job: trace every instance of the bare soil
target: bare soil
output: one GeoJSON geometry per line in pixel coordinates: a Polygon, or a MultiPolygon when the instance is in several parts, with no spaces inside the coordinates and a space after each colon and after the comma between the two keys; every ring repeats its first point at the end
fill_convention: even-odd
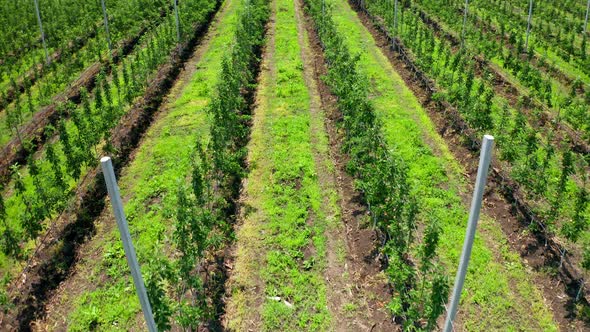
{"type": "MultiPolygon", "coordinates": [[[[325,114],[325,129],[328,134],[330,149],[329,157],[335,165],[335,183],[340,199],[340,206],[343,226],[330,232],[328,247],[329,266],[326,273],[332,292],[329,297],[330,304],[336,318],[336,331],[395,331],[400,329],[384,306],[391,300],[392,292],[387,279],[383,272],[384,266],[380,258],[378,235],[368,222],[369,218],[368,210],[362,202],[362,196],[354,187],[354,179],[346,173],[345,168],[349,158],[342,151],[343,133],[339,128],[338,122],[343,118],[337,107],[336,98],[322,79],[327,73],[327,67],[320,42],[310,17],[305,15],[305,25],[310,39],[311,49],[311,59],[304,58],[304,62],[311,62],[308,76],[313,75],[321,101],[321,108],[325,114]],[[338,250],[336,241],[342,241],[346,252],[343,264],[339,263],[333,255],[338,255],[331,251],[338,250]],[[348,303],[356,304],[356,309],[345,312],[341,308],[348,303]]],[[[298,8],[302,6],[302,0],[297,0],[298,8]]],[[[312,79],[306,76],[306,81],[312,79]]]]}

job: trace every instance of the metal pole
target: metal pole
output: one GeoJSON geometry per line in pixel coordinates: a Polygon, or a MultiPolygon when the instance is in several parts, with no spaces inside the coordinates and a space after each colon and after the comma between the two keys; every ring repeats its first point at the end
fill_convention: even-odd
{"type": "Polygon", "coordinates": [[[398,0],[394,0],[394,37],[398,37],[397,34],[397,29],[398,21],[397,23],[398,5],[398,0]]]}
{"type": "Polygon", "coordinates": [[[483,140],[476,182],[470,210],[468,224],[459,266],[456,277],[452,296],[450,306],[447,312],[444,331],[447,332],[452,332],[452,325],[455,318],[469,262],[478,221],[489,167],[491,159],[494,138],[490,135],[485,135],[483,140]]]}
{"type": "Polygon", "coordinates": [[[530,0],[529,9],[528,21],[527,25],[527,29],[525,45],[525,51],[528,51],[528,44],[530,32],[530,28],[532,15],[533,1],[534,0],[530,0]]]}
{"type": "Polygon", "coordinates": [[[149,301],[135,252],[130,236],[130,234],[125,216],[121,199],[111,159],[110,157],[102,157],[101,164],[108,192],[117,223],[129,267],[130,267],[132,276],[148,328],[149,332],[157,332],[156,326],[152,312],[151,306],[149,301]]]}
{"type": "Polygon", "coordinates": [[[181,34],[179,17],[178,6],[178,0],[174,0],[175,18],[176,22],[177,36],[177,40],[180,44],[181,40],[181,34]]]}
{"type": "Polygon", "coordinates": [[[106,34],[106,35],[109,51],[112,58],[112,47],[109,30],[108,23],[108,17],[105,4],[105,0],[101,0],[102,9],[104,18],[104,22],[106,34]]]}
{"type": "Polygon", "coordinates": [[[465,35],[466,27],[466,22],[468,13],[469,5],[469,0],[466,0],[465,2],[465,6],[463,22],[461,37],[461,48],[463,48],[465,35]]]}
{"type": "Polygon", "coordinates": [[[36,13],[37,18],[40,30],[42,42],[42,44],[44,48],[46,60],[46,64],[50,62],[47,48],[45,39],[45,35],[43,29],[42,22],[39,9],[38,0],[34,0],[35,7],[36,13]]]}
{"type": "Polygon", "coordinates": [[[590,10],[590,0],[588,0],[587,3],[587,7],[586,11],[585,20],[584,24],[583,33],[586,34],[587,28],[588,19],[590,10]]]}

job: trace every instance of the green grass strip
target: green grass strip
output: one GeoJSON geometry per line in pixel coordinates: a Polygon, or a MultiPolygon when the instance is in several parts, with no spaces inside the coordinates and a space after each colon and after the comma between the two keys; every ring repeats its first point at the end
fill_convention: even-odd
{"type": "Polygon", "coordinates": [[[245,189],[245,205],[251,212],[246,214],[244,224],[237,235],[238,247],[236,281],[245,285],[251,279],[260,277],[264,290],[251,294],[239,287],[233,290],[231,308],[237,305],[236,316],[229,321],[230,328],[243,329],[244,316],[257,310],[246,298],[250,296],[260,297],[262,322],[260,329],[265,331],[326,330],[330,324],[323,270],[325,263],[326,240],[324,234],[328,221],[322,209],[322,196],[313,155],[310,133],[310,96],[304,81],[300,47],[297,40],[297,29],[294,2],[287,0],[276,0],[275,9],[274,39],[269,41],[268,56],[262,66],[270,69],[262,72],[258,93],[259,105],[254,112],[254,123],[249,149],[249,159],[251,170],[245,189]],[[247,255],[258,254],[257,259],[247,255]],[[256,236],[255,244],[250,240],[256,236]]]}

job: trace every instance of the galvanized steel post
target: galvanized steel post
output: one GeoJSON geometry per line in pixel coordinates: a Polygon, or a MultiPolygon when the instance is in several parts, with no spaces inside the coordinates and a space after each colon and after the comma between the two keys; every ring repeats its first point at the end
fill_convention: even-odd
{"type": "Polygon", "coordinates": [[[136,255],[135,250],[132,243],[128,226],[125,216],[119,190],[116,179],[111,159],[110,157],[103,157],[101,160],[101,165],[108,192],[120,234],[127,260],[141,305],[149,332],[157,332],[157,330],[147,292],[145,287],[136,255]]]}
{"type": "Polygon", "coordinates": [[[588,20],[590,9],[590,0],[587,1],[587,6],[584,25],[583,31],[584,35],[586,34],[587,30],[587,26],[588,20]]]}
{"type": "Polygon", "coordinates": [[[46,64],[50,62],[46,43],[45,38],[42,22],[39,9],[38,0],[34,0],[35,7],[37,19],[39,26],[41,35],[42,43],[42,44],[44,48],[46,60],[46,64]]]}
{"type": "Polygon", "coordinates": [[[461,37],[461,48],[463,48],[465,35],[466,28],[466,24],[469,7],[469,0],[466,0],[465,3],[464,15],[463,22],[461,37]]]}
{"type": "Polygon", "coordinates": [[[181,41],[181,33],[179,17],[178,4],[178,0],[174,0],[175,19],[176,23],[177,35],[177,40],[179,44],[181,41]]]}
{"type": "Polygon", "coordinates": [[[525,50],[528,51],[528,44],[529,40],[530,30],[532,15],[533,4],[533,0],[530,0],[529,3],[529,10],[527,26],[526,39],[525,46],[525,50]]]}
{"type": "Polygon", "coordinates": [[[103,13],[105,30],[106,34],[107,41],[110,54],[111,58],[112,56],[112,45],[110,37],[108,22],[108,16],[105,3],[105,0],[101,0],[101,4],[103,13]]]}
{"type": "Polygon", "coordinates": [[[450,304],[447,313],[444,330],[446,332],[451,332],[453,322],[455,318],[462,291],[469,262],[476,230],[481,208],[483,195],[486,183],[488,171],[491,160],[493,144],[494,140],[493,136],[485,135],[483,140],[478,170],[470,211],[468,223],[462,252],[450,304]]]}

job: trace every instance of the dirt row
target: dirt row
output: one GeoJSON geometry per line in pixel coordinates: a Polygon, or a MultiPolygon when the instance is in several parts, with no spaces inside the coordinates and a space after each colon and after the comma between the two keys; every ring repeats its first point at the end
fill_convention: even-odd
{"type": "MultiPolygon", "coordinates": [[[[541,232],[530,232],[530,224],[538,220],[524,200],[524,196],[519,189],[518,185],[505,174],[499,161],[493,158],[488,187],[485,194],[484,209],[485,213],[497,220],[509,241],[511,249],[519,253],[524,263],[537,271],[548,269],[555,269],[557,274],[535,273],[535,280],[551,307],[555,319],[563,330],[568,330],[574,327],[581,329],[588,328],[587,323],[576,319],[575,300],[583,280],[583,275],[577,266],[577,262],[567,254],[561,262],[562,247],[556,239],[541,232]]],[[[446,140],[451,151],[457,160],[466,167],[471,184],[475,181],[479,158],[480,138],[466,123],[455,108],[445,102],[432,101],[431,97],[435,90],[434,83],[418,69],[400,41],[392,38],[382,26],[351,0],[351,5],[394,67],[419,99],[422,105],[434,122],[439,133],[446,140]]],[[[588,305],[588,291],[584,288],[579,299],[580,304],[588,305]]]]}
{"type": "MultiPolygon", "coordinates": [[[[78,248],[94,233],[94,221],[105,208],[106,187],[98,165],[89,171],[78,187],[75,199],[69,207],[52,225],[23,272],[10,286],[8,292],[15,308],[0,318],[1,325],[8,330],[30,331],[30,323],[43,314],[46,300],[58,285],[67,278],[75,262],[78,248]]],[[[142,99],[136,102],[130,111],[124,115],[117,127],[112,130],[110,140],[115,152],[112,157],[117,174],[129,160],[140,139],[150,125],[164,98],[178,76],[184,64],[190,56],[206,31],[220,4],[217,1],[217,8],[208,17],[205,24],[196,27],[191,38],[173,51],[169,61],[160,67],[157,74],[148,87],[142,99]]]]}
{"type": "MultiPolygon", "coordinates": [[[[58,106],[68,101],[78,104],[81,102],[81,96],[80,89],[84,88],[90,92],[94,87],[96,78],[103,68],[108,75],[110,73],[112,66],[117,64],[134,50],[140,40],[150,29],[145,25],[136,35],[122,42],[120,47],[114,50],[112,57],[103,62],[96,62],[91,65],[62,93],[54,97],[52,104],[42,108],[41,110],[34,114],[27,124],[19,129],[20,136],[13,137],[0,151],[0,185],[9,181],[11,174],[10,167],[18,162],[21,165],[26,164],[28,156],[42,146],[47,140],[52,139],[45,133],[45,128],[50,125],[55,125],[58,120],[63,116],[68,116],[68,114],[60,115],[58,111],[58,106]]],[[[165,17],[168,11],[161,11],[161,18],[165,17]]]]}

